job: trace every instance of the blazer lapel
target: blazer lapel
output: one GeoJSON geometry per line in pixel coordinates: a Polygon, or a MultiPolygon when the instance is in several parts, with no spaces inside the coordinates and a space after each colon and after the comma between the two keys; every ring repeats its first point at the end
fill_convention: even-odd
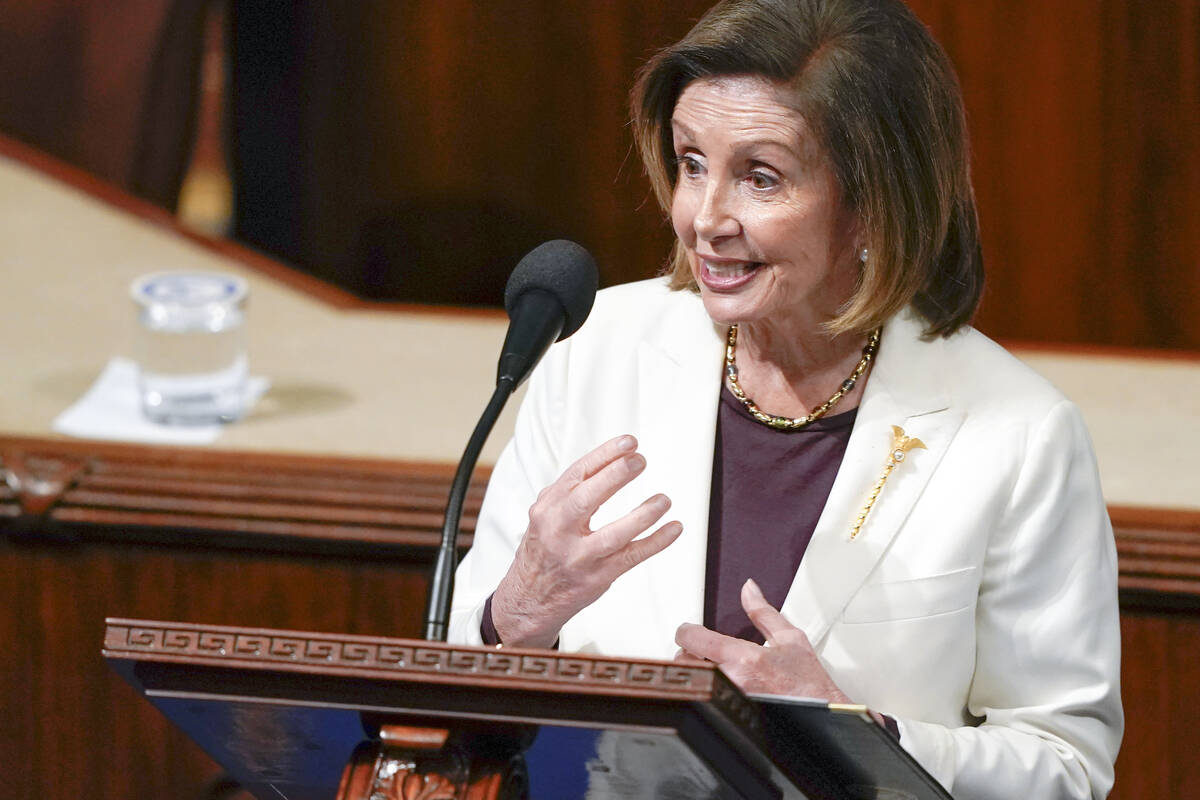
{"type": "Polygon", "coordinates": [[[687,295],[664,317],[660,335],[643,341],[638,350],[638,396],[640,450],[647,455],[647,468],[638,482],[649,489],[665,493],[674,503],[664,519],[677,519],[684,525],[681,537],[666,550],[645,562],[641,571],[652,602],[639,611],[672,655],[675,628],[683,621],[702,621],[709,502],[723,351],[723,335],[709,319],[698,299],[687,295]]]}
{"type": "Polygon", "coordinates": [[[805,631],[814,646],[819,646],[829,629],[887,549],[925,487],[962,422],[963,414],[951,407],[941,366],[942,340],[921,341],[919,321],[906,311],[888,323],[839,472],[782,610],[789,620],[805,631]],[[909,450],[906,459],[893,470],[855,540],[849,539],[853,526],[883,470],[893,441],[892,426],[900,426],[908,436],[920,438],[926,448],[909,450]]]}

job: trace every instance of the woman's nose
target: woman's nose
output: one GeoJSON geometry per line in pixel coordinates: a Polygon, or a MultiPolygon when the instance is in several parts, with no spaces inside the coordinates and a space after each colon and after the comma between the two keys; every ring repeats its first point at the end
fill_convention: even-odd
{"type": "Polygon", "coordinates": [[[726,191],[713,182],[706,187],[693,223],[697,236],[702,239],[709,241],[734,235],[739,231],[740,227],[726,191]]]}

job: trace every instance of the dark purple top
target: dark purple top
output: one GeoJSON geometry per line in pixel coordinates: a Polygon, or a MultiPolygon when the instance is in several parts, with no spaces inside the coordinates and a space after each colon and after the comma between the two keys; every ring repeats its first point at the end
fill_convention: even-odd
{"type": "Polygon", "coordinates": [[[753,578],[773,606],[780,607],[790,588],[839,469],[857,414],[856,409],[822,418],[797,431],[778,431],[757,422],[725,386],[721,393],[715,447],[709,519],[704,618],[706,628],[761,644],[763,639],[741,608],[740,591],[747,578],[753,578]]]}
{"type": "MultiPolygon", "coordinates": [[[[786,597],[836,478],[857,416],[857,409],[822,418],[797,431],[776,431],[755,420],[724,385],[719,408],[710,507],[706,569],[704,625],[721,633],[760,643],[765,641],[741,608],[740,591],[747,578],[753,578],[773,606],[779,608],[786,597]]],[[[884,726],[895,739],[901,738],[894,718],[883,714],[884,726]]]]}

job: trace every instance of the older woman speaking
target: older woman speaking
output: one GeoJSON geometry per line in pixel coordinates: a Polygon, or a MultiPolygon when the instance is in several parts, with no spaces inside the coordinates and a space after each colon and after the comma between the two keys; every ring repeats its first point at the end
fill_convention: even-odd
{"type": "Polygon", "coordinates": [[[858,702],[878,711],[906,749],[959,798],[1101,798],[1107,794],[1122,729],[1115,551],[1090,444],[1076,408],[1046,382],[968,325],[981,293],[982,269],[961,99],[947,56],[899,0],[732,0],[714,7],[682,41],[656,55],[641,73],[632,98],[635,128],[647,172],[678,237],[672,267],[664,278],[604,290],[583,330],[554,349],[532,378],[513,439],[495,466],[471,551],[460,566],[451,631],[455,640],[638,656],[708,658],[748,691],[858,702]]]}

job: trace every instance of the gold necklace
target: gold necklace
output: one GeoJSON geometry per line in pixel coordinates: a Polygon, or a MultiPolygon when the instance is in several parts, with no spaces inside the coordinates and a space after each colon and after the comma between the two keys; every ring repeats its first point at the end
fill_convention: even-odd
{"type": "Polygon", "coordinates": [[[882,328],[877,328],[869,334],[867,343],[863,349],[861,358],[850,375],[830,398],[804,416],[795,418],[766,414],[743,392],[738,381],[738,372],[735,362],[738,325],[732,325],[729,330],[725,358],[725,371],[730,390],[752,416],[755,420],[774,429],[794,431],[802,429],[823,416],[850,391],[869,366],[877,350],[882,328]]]}

